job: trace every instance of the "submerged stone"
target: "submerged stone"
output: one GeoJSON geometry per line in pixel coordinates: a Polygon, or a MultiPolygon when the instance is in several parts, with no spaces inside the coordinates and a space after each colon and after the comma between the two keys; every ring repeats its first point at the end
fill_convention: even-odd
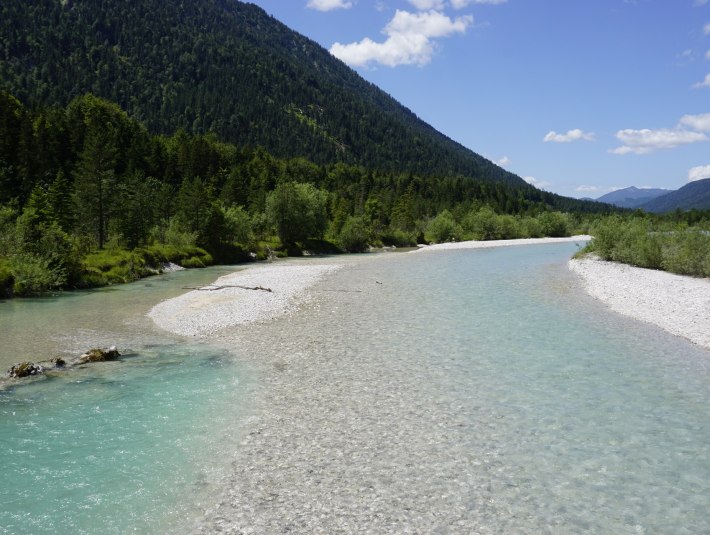
{"type": "Polygon", "coordinates": [[[97,348],[91,349],[79,357],[77,361],[78,364],[82,364],[96,362],[116,360],[121,355],[117,349],[116,346],[112,346],[108,349],[97,348]]]}
{"type": "Polygon", "coordinates": [[[35,364],[31,362],[22,362],[12,366],[8,372],[9,377],[14,378],[21,378],[38,375],[43,373],[43,368],[41,365],[35,364]]]}

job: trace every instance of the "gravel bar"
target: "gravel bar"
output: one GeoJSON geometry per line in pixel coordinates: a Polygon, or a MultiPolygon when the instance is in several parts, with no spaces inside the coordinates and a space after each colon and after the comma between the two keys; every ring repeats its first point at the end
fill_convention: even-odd
{"type": "Polygon", "coordinates": [[[588,256],[582,259],[576,259],[569,262],[570,269],[581,277],[586,291],[595,298],[603,302],[614,311],[641,321],[653,324],[675,335],[683,337],[705,348],[710,348],[710,280],[677,275],[665,272],[629,266],[624,264],[604,261],[594,257],[588,256]]]}
{"type": "Polygon", "coordinates": [[[159,328],[184,336],[204,337],[229,327],[254,322],[268,320],[288,312],[308,299],[306,290],[317,283],[325,275],[338,269],[338,264],[311,264],[305,265],[276,264],[249,268],[221,277],[212,284],[157,304],[148,314],[159,328]]]}

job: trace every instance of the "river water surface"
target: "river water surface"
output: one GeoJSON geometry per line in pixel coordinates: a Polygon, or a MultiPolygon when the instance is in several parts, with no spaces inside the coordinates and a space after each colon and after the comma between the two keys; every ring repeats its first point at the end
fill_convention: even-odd
{"type": "MultiPolygon", "coordinates": [[[[345,267],[313,290],[316,299],[288,317],[241,329],[212,346],[154,331],[144,316],[151,304],[180,292],[183,281],[169,277],[111,290],[34,302],[0,303],[0,332],[10,340],[30,331],[32,344],[84,350],[113,332],[114,344],[133,349],[134,357],[77,370],[0,392],[0,533],[105,533],[190,531],[199,524],[205,532],[230,523],[248,532],[298,531],[347,532],[359,527],[375,532],[507,533],[710,533],[710,353],[654,328],[617,315],[586,296],[565,263],[576,248],[572,243],[344,259],[345,267]],[[270,476],[276,484],[286,471],[282,493],[288,500],[244,504],[270,476]],[[124,311],[102,327],[88,319],[116,307],[124,311]],[[257,419],[271,438],[242,442],[257,419]],[[221,502],[224,510],[200,520],[202,512],[221,502]],[[79,326],[67,318],[91,310],[79,326]]],[[[15,341],[10,360],[23,344],[15,341]]]]}

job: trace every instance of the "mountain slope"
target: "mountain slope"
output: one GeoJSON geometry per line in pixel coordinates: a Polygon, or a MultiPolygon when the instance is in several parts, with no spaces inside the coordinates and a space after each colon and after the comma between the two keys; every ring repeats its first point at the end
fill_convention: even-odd
{"type": "Polygon", "coordinates": [[[669,194],[671,190],[652,188],[637,188],[632,186],[630,187],[618,190],[608,193],[596,199],[598,202],[602,202],[625,208],[636,208],[662,195],[669,194]]]}
{"type": "Polygon", "coordinates": [[[433,175],[460,175],[524,186],[524,181],[436,131],[378,88],[364,80],[318,44],[294,32],[256,6],[231,0],[52,0],[5,0],[0,6],[0,87],[28,104],[55,104],[64,106],[76,96],[90,92],[115,102],[154,132],[173,133],[178,127],[194,133],[214,132],[221,138],[241,146],[260,145],[280,157],[302,156],[319,163],[342,161],[382,170],[433,175]]]}
{"type": "Polygon", "coordinates": [[[680,189],[656,198],[640,207],[649,212],[662,213],[677,210],[675,209],[686,210],[696,209],[701,210],[710,210],[710,178],[690,182],[680,189]]]}

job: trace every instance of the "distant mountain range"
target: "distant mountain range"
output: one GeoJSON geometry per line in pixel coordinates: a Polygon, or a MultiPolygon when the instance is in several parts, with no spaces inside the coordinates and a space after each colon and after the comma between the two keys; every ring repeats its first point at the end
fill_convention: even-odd
{"type": "Polygon", "coordinates": [[[608,193],[595,200],[606,203],[625,208],[637,208],[657,197],[670,193],[673,190],[646,188],[639,188],[633,186],[618,190],[608,193]]]}
{"type": "Polygon", "coordinates": [[[689,210],[693,209],[704,210],[710,210],[710,178],[690,182],[677,190],[629,187],[606,194],[595,200],[625,208],[640,208],[646,211],[656,213],[663,213],[678,210],[689,210]]]}

